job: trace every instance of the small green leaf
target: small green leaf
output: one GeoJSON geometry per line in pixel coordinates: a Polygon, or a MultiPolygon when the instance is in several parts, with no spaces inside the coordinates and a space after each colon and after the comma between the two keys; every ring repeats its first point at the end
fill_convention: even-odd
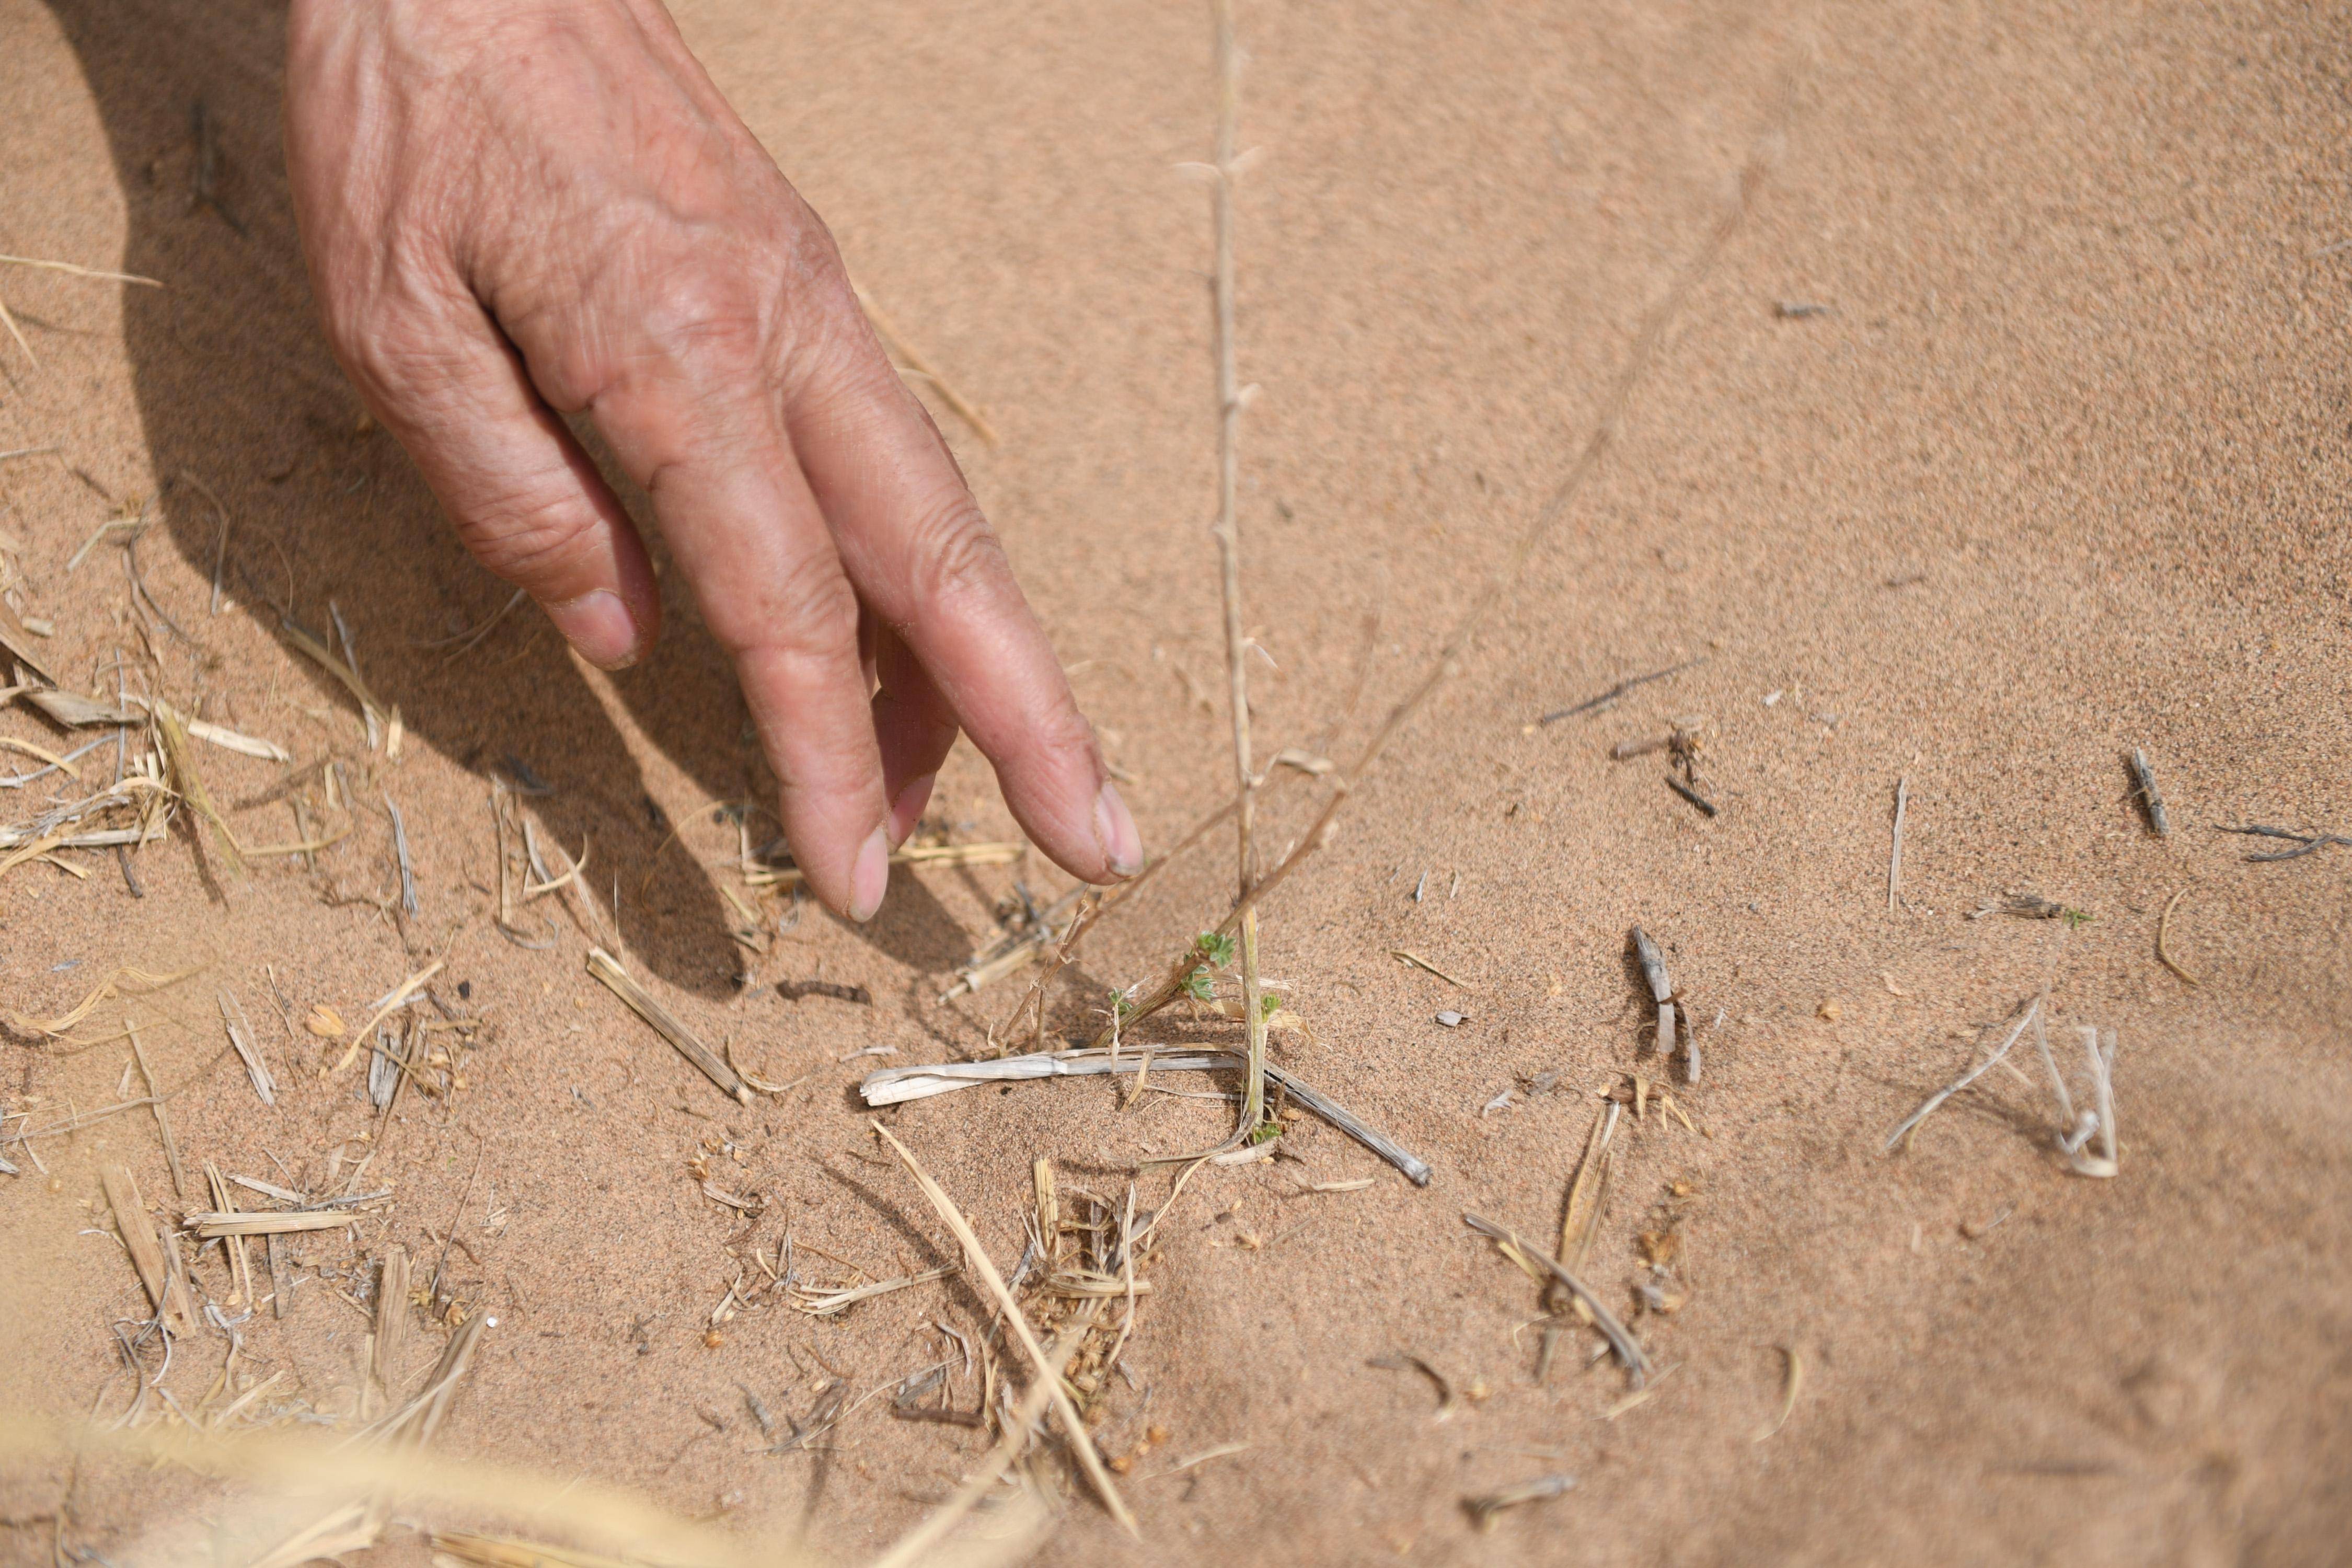
{"type": "Polygon", "coordinates": [[[1234,940],[1230,934],[1212,931],[1202,932],[1196,940],[1196,951],[1212,965],[1221,968],[1230,966],[1234,960],[1236,951],[1234,940]]]}
{"type": "Polygon", "coordinates": [[[1248,1142],[1251,1145],[1261,1145],[1280,1136],[1282,1130],[1278,1122],[1269,1120],[1259,1123],[1249,1135],[1248,1142]]]}
{"type": "Polygon", "coordinates": [[[1280,1007],[1280,997],[1270,993],[1262,994],[1260,1001],[1262,1016],[1270,1019],[1280,1007]]]}
{"type": "Polygon", "coordinates": [[[1205,1002],[1213,1000],[1214,995],[1214,983],[1207,968],[1195,968],[1186,979],[1185,989],[1189,994],[1197,1000],[1205,1002]]]}

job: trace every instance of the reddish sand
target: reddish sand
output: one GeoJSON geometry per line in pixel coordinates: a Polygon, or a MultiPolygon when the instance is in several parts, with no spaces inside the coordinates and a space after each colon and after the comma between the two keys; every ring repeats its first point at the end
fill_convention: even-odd
{"type": "MultiPolygon", "coordinates": [[[[1144,1531],[1129,1545],[1076,1485],[1046,1561],[2309,1563],[2352,1525],[2352,847],[2249,864],[2244,822],[2352,831],[2344,16],[2296,6],[1244,5],[1244,141],[1265,155],[1241,192],[1243,427],[1257,733],[1360,745],[1556,487],[1646,310],[1731,199],[1738,168],[1777,122],[1778,159],[1664,342],[1618,444],[1444,687],[1265,912],[1266,968],[1313,1029],[1277,1058],[1430,1161],[1416,1190],[1328,1128],[1284,1140],[1303,1162],[1203,1173],[1171,1216],[1100,1439],[1108,1452],[1166,1428],[1124,1484],[1144,1531]],[[1534,1287],[1464,1227],[1465,1209],[1554,1235],[1597,1100],[1628,1069],[1658,1076],[1624,952],[1637,921],[1705,1026],[1705,1078],[1622,1131],[1594,1288],[1621,1312],[1650,1276],[1641,1236],[1671,1230],[1675,1311],[1631,1321],[1664,1375],[1634,1408],[1586,1335],[1532,1382],[1534,1287]],[[2057,1044],[2115,1030],[2122,1174],[2071,1175],[2048,1146],[2055,1116],[2028,1047],[1884,1157],[1885,1134],[2045,985],[2057,1044]],[[1706,819],[1614,744],[1703,718],[1706,819]],[[1465,1497],[1554,1471],[1579,1479],[1478,1535],[1465,1497]],[[1602,713],[1531,724],[1625,676],[1705,658],[1602,713]],[[1405,1352],[1486,1396],[1436,1420],[1430,1382],[1367,1363],[1405,1352]],[[2173,832],[2146,830],[2121,758],[2153,758],[2173,832]],[[1967,917],[2030,889],[2087,921],[1967,917]],[[1908,776],[1901,907],[1885,895],[1897,781],[1908,776]],[[1517,1079],[1557,1072],[1559,1091],[1480,1114],[1517,1079]],[[1370,1176],[1369,1189],[1300,1196],[1298,1184],[1370,1176]]],[[[119,1099],[137,1020],[190,1167],[323,1180],[330,1152],[376,1151],[366,1181],[395,1191],[354,1246],[342,1232],[294,1247],[308,1263],[292,1315],[245,1324],[238,1386],[284,1369],[259,1411],[349,1412],[367,1324],[364,1266],[389,1244],[436,1260],[467,1310],[498,1314],[436,1447],[639,1489],[731,1529],[807,1522],[843,1561],[877,1548],[976,1463],[985,1438],[892,1418],[886,1395],[843,1423],[830,1453],[768,1456],[740,1388],[803,1414],[833,1366],[866,1394],[925,1363],[919,1328],[987,1321],[961,1279],[859,1306],[839,1320],[777,1306],[704,1331],[739,1263],[787,1235],[887,1279],[953,1258],[912,1184],[875,1147],[853,1087],[865,1069],[971,1054],[1023,983],[940,1004],[1015,879],[1064,885],[1044,865],[901,875],[862,931],[808,910],[737,992],[732,830],[709,809],[766,789],[737,696],[673,587],[667,641],[625,678],[583,674],[526,607],[461,658],[416,646],[478,625],[506,600],[449,537],[403,452],[361,425],[311,321],[277,144],[277,9],[247,0],[0,0],[0,248],[163,279],[163,291],[0,267],[4,298],[40,359],[0,340],[0,553],[49,663],[112,691],[118,653],[189,710],[364,779],[351,832],[310,870],[284,858],[227,874],[184,829],[135,858],[140,900],[103,854],[70,856],[85,880],[39,862],[0,877],[0,1010],[53,1015],[113,966],[205,971],[167,991],[108,1005],[81,1052],[0,1041],[0,1109],[38,1123],[119,1099]],[[803,1081],[747,1112],[620,1008],[567,918],[547,952],[495,931],[489,785],[516,763],[553,792],[520,803],[589,872],[656,994],[761,1072],[803,1081]],[[299,1026],[315,1003],[354,1023],[418,967],[492,1027],[450,1100],[405,1100],[374,1145],[356,1070],[320,1080],[332,1049],[299,1026]],[[331,602],[370,682],[404,714],[396,764],[370,751],[351,700],[277,634],[272,599],[323,627],[331,602]],[[66,569],[93,528],[186,473],[231,517],[222,604],[211,613],[219,523],[175,483],[135,560],[156,605],[142,640],[116,540],[66,569]],[[215,993],[240,995],[285,1090],[265,1110],[226,1052],[215,993]],[[769,1200],[752,1235],[686,1168],[700,1140],[730,1128],[743,1163],[715,1155],[721,1185],[769,1200]],[[396,921],[387,795],[414,849],[419,911],[396,921]],[[200,100],[221,153],[217,208],[191,204],[200,100]],[[819,976],[865,986],[866,1009],[771,984],[819,976]]],[[[1194,6],[689,4],[679,8],[721,86],[834,226],[855,273],[1003,435],[987,448],[941,413],[1104,736],[1150,840],[1165,845],[1228,787],[1215,576],[1207,199],[1174,166],[1209,154],[1208,21],[1194,6]]],[[[97,1173],[125,1161],[162,1211],[208,1206],[176,1195],[143,1110],[43,1142],[0,1180],[0,1408],[113,1417],[131,1401],[109,1325],[145,1314],[97,1173]]],[[[1211,1140],[1223,1112],[1171,1097],[1122,1114],[1104,1081],[978,1090],[890,1112],[1006,1267],[1018,1250],[1032,1160],[1117,1195],[1139,1157],[1211,1140]]],[[[0,1455],[0,1560],[131,1562],[197,1484],[94,1460],[0,1455]]],[[[1108,994],[1223,911],[1230,865],[1222,838],[1125,907],[1055,994],[1057,1034],[1084,1033],[1108,994]]],[[[938,823],[960,841],[1010,833],[976,757],[944,775],[938,823]]],[[[227,1342],[208,1327],[165,1385],[193,1408],[220,1373],[227,1342]]],[[[224,808],[285,770],[205,747],[224,808]]],[[[1266,811],[1278,845],[1306,823],[1309,792],[1286,785],[1266,811]]],[[[297,832],[283,803],[231,815],[261,843],[297,832]]],[[[53,749],[68,740],[20,704],[0,732],[53,749]]],[[[0,795],[0,822],[34,815],[56,779],[0,795]]],[[[368,1562],[425,1556],[406,1523],[368,1562]]]]}

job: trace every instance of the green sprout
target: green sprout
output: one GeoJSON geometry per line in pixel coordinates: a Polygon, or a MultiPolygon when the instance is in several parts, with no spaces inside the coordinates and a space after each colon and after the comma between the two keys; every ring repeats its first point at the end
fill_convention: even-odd
{"type": "Polygon", "coordinates": [[[1195,968],[1188,976],[1184,984],[1185,991],[1194,999],[1204,1002],[1212,1001],[1214,997],[1214,981],[1206,967],[1195,968]]]}
{"type": "Polygon", "coordinates": [[[1212,965],[1218,968],[1229,967],[1234,961],[1236,952],[1234,939],[1229,934],[1213,931],[1202,932],[1196,940],[1196,952],[1212,965]]]}
{"type": "Polygon", "coordinates": [[[1260,1123],[1249,1133],[1248,1142],[1253,1146],[1263,1144],[1281,1136],[1282,1129],[1278,1121],[1270,1119],[1260,1123]]]}
{"type": "Polygon", "coordinates": [[[2062,916],[2070,929],[2078,929],[2082,926],[2093,921],[2095,918],[2091,912],[2073,908],[2068,908],[2063,910],[2062,916]]]}
{"type": "Polygon", "coordinates": [[[1262,1016],[1270,1020],[1280,1006],[1280,997],[1268,992],[1261,995],[1260,1001],[1262,1016]]]}

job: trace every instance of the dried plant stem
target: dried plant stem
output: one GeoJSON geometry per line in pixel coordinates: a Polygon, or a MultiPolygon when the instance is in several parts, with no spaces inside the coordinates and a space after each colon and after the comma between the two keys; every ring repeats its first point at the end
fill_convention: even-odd
{"type": "MultiPolygon", "coordinates": [[[[1772,132],[1759,140],[1740,174],[1738,195],[1680,276],[1645,315],[1628,358],[1604,396],[1597,424],[1566,474],[1464,614],[1434,658],[1391,710],[1353,763],[1334,774],[1332,792],[1307,833],[1281,863],[1251,885],[1216,930],[1231,935],[1244,918],[1307,858],[1328,843],[1337,813],[1350,792],[1459,662],[1477,631],[1491,621],[1506,593],[1525,578],[1525,563],[1573,505],[1620,434],[1626,409],[1671,327],[1746,218],[1772,161],[1780,122],[1785,120],[1796,95],[1790,82],[1772,132]]],[[[1139,999],[1125,1018],[1127,1027],[1166,1005],[1179,994],[1197,959],[1189,940],[1158,984],[1139,999]]],[[[1107,1045],[1110,1031],[1106,1026],[1094,1043],[1107,1045]]]]}
{"type": "Polygon", "coordinates": [[[2162,964],[2187,984],[2196,986],[2200,984],[2199,978],[2173,957],[2168,949],[2168,933],[2169,922],[2177,907],[2190,889],[2185,885],[2173,894],[2165,906],[2159,917],[2156,940],[2156,953],[2162,964]]]}
{"type": "Polygon", "coordinates": [[[1083,1419],[1065,1387],[1055,1363],[1036,1338],[1025,1316],[973,1229],[951,1198],[905,1146],[877,1121],[869,1123],[899,1158],[924,1194],[960,1242],[969,1261],[1037,1369],[1037,1378],[1048,1385],[1049,1394],[1082,1469],[1112,1516],[1131,1534],[1140,1537],[1139,1530],[1118,1493],[1094,1445],[1083,1419]]]}
{"type": "Polygon", "coordinates": [[[143,1080],[147,1086],[149,1100],[157,1125],[175,1193],[184,1199],[187,1195],[185,1173],[165,1106],[161,1088],[147,1058],[134,1024],[126,1016],[123,1026],[143,1080]]]}
{"type": "Polygon", "coordinates": [[[1250,899],[1254,870],[1255,785],[1247,692],[1247,656],[1237,514],[1238,425],[1244,405],[1236,368],[1234,314],[1234,219],[1233,205],[1238,94],[1238,68],[1232,0],[1214,0],[1215,57],[1220,88],[1213,189],[1215,272],[1214,289],[1219,474],[1218,519],[1214,531],[1219,553],[1237,804],[1237,900],[1242,901],[1239,927],[1239,965],[1248,1049],[1244,1088],[1237,1131],[1249,1136],[1264,1118],[1266,1031],[1260,1003],[1257,918],[1250,899]]]}

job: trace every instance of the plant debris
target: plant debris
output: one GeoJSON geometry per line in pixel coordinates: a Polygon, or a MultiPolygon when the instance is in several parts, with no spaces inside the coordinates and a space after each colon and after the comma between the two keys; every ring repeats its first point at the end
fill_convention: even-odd
{"type": "Polygon", "coordinates": [[[626,972],[617,961],[601,948],[593,948],[585,960],[590,973],[621,999],[719,1089],[740,1103],[751,1104],[751,1090],[735,1070],[710,1050],[626,972]]]}
{"type": "Polygon", "coordinates": [[[2169,837],[2170,828],[2165,803],[2158,786],[2150,763],[2144,750],[2136,746],[2129,754],[2128,765],[2134,783],[2133,794],[2139,801],[2147,816],[2149,826],[2156,837],[2161,838],[2169,837]]]}
{"type": "Polygon", "coordinates": [[[2248,852],[2243,858],[2250,863],[2269,863],[2294,859],[2330,846],[2352,847],[2352,837],[2330,833],[2305,834],[2280,827],[2258,825],[2221,826],[2219,831],[2236,835],[2266,837],[2291,841],[2299,846],[2294,849],[2273,853],[2248,852]]]}
{"type": "Polygon", "coordinates": [[[1475,1527],[1482,1532],[1492,1530],[1500,1512],[1525,1504],[1561,1497],[1576,1486],[1576,1477],[1557,1472],[1509,1486],[1492,1493],[1464,1498],[1461,1504],[1475,1527]]]}

